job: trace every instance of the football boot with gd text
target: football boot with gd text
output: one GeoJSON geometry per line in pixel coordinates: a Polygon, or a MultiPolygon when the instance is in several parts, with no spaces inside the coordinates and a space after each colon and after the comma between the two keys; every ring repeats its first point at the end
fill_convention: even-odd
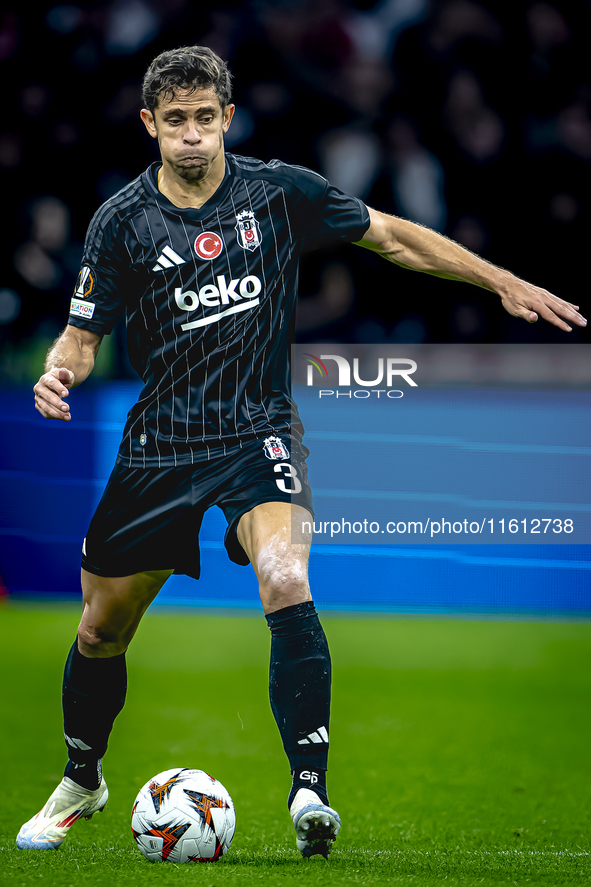
{"type": "Polygon", "coordinates": [[[22,826],[16,840],[18,849],[55,849],[60,846],[73,824],[81,818],[90,819],[95,813],[103,811],[108,799],[108,790],[104,779],[97,790],[86,790],[67,777],[64,777],[41,811],[22,826]]]}
{"type": "Polygon", "coordinates": [[[300,789],[295,796],[290,808],[290,812],[296,832],[296,841],[298,849],[304,858],[319,854],[328,859],[332,845],[336,838],[341,826],[340,817],[336,811],[323,803],[316,793],[307,789],[300,789]]]}

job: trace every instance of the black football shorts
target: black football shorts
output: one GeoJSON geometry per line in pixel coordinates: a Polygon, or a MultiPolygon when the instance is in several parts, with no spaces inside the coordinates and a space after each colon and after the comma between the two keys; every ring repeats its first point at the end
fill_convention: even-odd
{"type": "Polygon", "coordinates": [[[245,566],[249,560],[237,537],[237,526],[241,516],[262,503],[280,501],[302,506],[313,514],[312,501],[305,460],[310,451],[287,433],[278,438],[256,439],[247,443],[236,453],[187,466],[156,469],[130,468],[116,464],[93,517],[83,547],[82,567],[88,572],[105,577],[128,576],[139,572],[170,569],[199,579],[200,571],[199,532],[205,511],[216,504],[223,510],[228,524],[224,541],[230,560],[245,566]]]}

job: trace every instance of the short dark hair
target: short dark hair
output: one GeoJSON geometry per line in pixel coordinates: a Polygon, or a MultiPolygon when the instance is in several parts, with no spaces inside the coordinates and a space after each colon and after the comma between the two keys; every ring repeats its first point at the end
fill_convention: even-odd
{"type": "Polygon", "coordinates": [[[152,61],[144,77],[142,89],[142,100],[146,108],[152,112],[157,106],[160,98],[172,98],[178,88],[214,88],[222,109],[230,103],[232,94],[231,75],[226,63],[208,47],[196,45],[164,51],[152,61]]]}

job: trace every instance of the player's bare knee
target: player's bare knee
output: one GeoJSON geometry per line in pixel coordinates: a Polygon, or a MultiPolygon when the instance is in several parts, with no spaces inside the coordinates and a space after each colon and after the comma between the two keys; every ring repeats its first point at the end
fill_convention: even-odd
{"type": "Polygon", "coordinates": [[[285,562],[270,557],[259,566],[259,586],[261,599],[265,610],[277,609],[311,599],[306,565],[296,560],[285,562]]]}
{"type": "Polygon", "coordinates": [[[110,629],[103,629],[97,626],[81,625],[78,630],[78,647],[81,654],[88,658],[110,658],[126,651],[128,645],[126,639],[119,633],[110,629]]]}

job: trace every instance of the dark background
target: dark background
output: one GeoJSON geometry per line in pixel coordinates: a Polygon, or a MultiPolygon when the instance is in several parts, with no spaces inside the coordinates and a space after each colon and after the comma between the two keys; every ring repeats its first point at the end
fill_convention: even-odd
{"type": "MultiPolygon", "coordinates": [[[[591,75],[588,63],[590,2],[477,2],[473,0],[311,0],[202,4],[179,0],[119,0],[109,3],[15,5],[0,14],[0,55],[3,71],[3,131],[0,137],[0,177],[4,201],[0,295],[0,368],[5,381],[28,382],[38,377],[45,350],[64,325],[87,226],[98,205],[142,171],[158,155],[139,118],[141,78],[151,59],[164,49],[191,43],[206,43],[228,61],[235,77],[236,114],[226,145],[231,152],[308,165],[373,206],[432,226],[487,258],[588,309],[584,273],[589,211],[589,162],[591,158],[591,75]]],[[[510,317],[487,291],[394,268],[365,251],[350,246],[309,256],[303,268],[297,338],[305,342],[543,342],[588,341],[586,331],[563,333],[540,321],[533,327],[510,317]]],[[[104,379],[134,376],[116,344],[123,340],[119,331],[103,349],[96,374],[104,379]]]]}

